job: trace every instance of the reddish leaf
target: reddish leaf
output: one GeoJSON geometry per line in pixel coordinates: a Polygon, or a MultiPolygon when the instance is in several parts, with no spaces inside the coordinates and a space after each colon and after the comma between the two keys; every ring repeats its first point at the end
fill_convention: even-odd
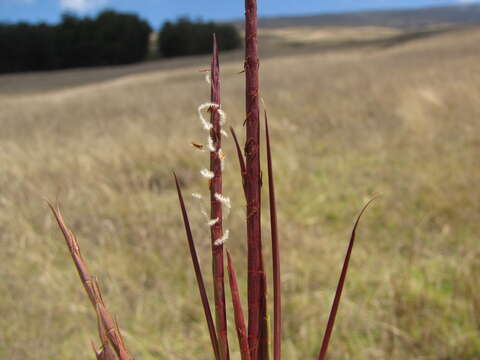
{"type": "Polygon", "coordinates": [[[340,277],[337,287],[334,299],[325,332],[323,339],[321,348],[318,360],[325,360],[331,336],[332,331],[334,326],[335,320],[343,289],[351,255],[355,240],[356,232],[359,222],[363,214],[368,207],[376,198],[372,198],[362,209],[359,214],[354,225],[351,236],[347,252],[345,258],[340,277]]]}
{"type": "Polygon", "coordinates": [[[267,113],[265,110],[266,147],[267,151],[268,183],[269,189],[270,220],[271,224],[272,255],[273,257],[273,281],[274,303],[274,327],[273,338],[274,336],[273,357],[274,360],[280,360],[281,356],[281,288],[280,265],[280,255],[278,237],[278,232],[276,206],[275,191],[272,165],[272,161],[267,113]]]}
{"type": "Polygon", "coordinates": [[[201,299],[208,327],[213,350],[216,360],[220,360],[219,348],[213,320],[207,295],[195,246],[190,226],[188,217],[180,187],[176,174],[173,172],[180,205],[184,223],[188,243],[191,257],[199,289],[201,299]]]}
{"type": "Polygon", "coordinates": [[[242,307],[239,293],[236,273],[231,258],[230,254],[227,250],[228,269],[229,279],[233,305],[235,322],[241,355],[242,360],[250,360],[250,352],[248,343],[247,332],[245,324],[244,315],[242,307]]]}

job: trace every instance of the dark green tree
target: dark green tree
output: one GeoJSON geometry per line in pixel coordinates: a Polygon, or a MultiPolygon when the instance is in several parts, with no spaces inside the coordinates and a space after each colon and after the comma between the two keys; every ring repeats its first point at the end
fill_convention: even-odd
{"type": "Polygon", "coordinates": [[[188,18],[183,17],[173,23],[166,21],[160,30],[158,40],[158,51],[160,56],[167,57],[207,54],[211,51],[211,40],[213,32],[217,35],[218,45],[220,50],[232,50],[241,46],[241,39],[237,30],[233,25],[227,24],[218,24],[211,22],[206,23],[201,21],[193,22],[188,18]]]}
{"type": "Polygon", "coordinates": [[[70,14],[64,14],[60,23],[54,26],[43,24],[33,25],[25,23],[11,24],[0,24],[0,72],[30,71],[89,66],[124,64],[136,62],[145,59],[148,54],[151,29],[147,22],[132,14],[122,14],[109,10],[103,12],[93,19],[88,17],[80,18],[70,14]]]}

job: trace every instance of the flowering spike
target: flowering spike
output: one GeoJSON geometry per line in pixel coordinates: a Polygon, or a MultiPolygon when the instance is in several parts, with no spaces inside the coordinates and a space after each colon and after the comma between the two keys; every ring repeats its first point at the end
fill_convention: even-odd
{"type": "Polygon", "coordinates": [[[218,218],[218,222],[210,227],[211,236],[212,266],[212,272],[214,283],[213,288],[214,292],[216,321],[218,333],[219,352],[222,360],[230,360],[227,330],[227,325],[225,301],[224,278],[224,265],[223,244],[228,237],[228,230],[223,233],[223,221],[222,206],[215,199],[215,193],[222,193],[222,162],[219,155],[221,154],[216,152],[221,149],[221,127],[225,120],[225,114],[220,107],[221,100],[220,95],[220,72],[218,50],[215,34],[213,36],[213,46],[211,66],[211,100],[210,116],[211,124],[210,137],[213,143],[212,147],[214,151],[210,153],[210,170],[214,175],[210,184],[211,211],[210,216],[213,219],[218,218]]]}

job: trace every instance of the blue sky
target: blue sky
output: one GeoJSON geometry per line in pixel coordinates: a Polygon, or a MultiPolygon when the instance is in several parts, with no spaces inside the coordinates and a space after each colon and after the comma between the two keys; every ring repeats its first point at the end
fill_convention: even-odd
{"type": "MultiPolygon", "coordinates": [[[[58,21],[63,12],[68,11],[83,15],[91,15],[107,7],[122,11],[133,12],[148,20],[155,28],[167,19],[174,19],[180,16],[188,15],[194,18],[200,17],[206,20],[221,20],[239,18],[243,16],[243,8],[244,0],[0,0],[0,21],[13,22],[21,20],[32,22],[37,22],[41,21],[54,22],[58,21]]],[[[452,4],[464,4],[480,2],[479,0],[346,0],[259,0],[259,12],[261,16],[289,15],[298,14],[312,14],[330,12],[339,12],[368,9],[397,8],[405,8],[452,4]]]]}

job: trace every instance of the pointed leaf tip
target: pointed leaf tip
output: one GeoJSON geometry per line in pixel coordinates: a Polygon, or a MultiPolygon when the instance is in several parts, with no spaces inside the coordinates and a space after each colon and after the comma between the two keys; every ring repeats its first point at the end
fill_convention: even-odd
{"type": "Polygon", "coordinates": [[[350,259],[354,244],[356,235],[356,231],[363,214],[373,201],[377,199],[380,196],[375,196],[366,203],[361,210],[354,224],[351,235],[347,251],[338,283],[334,299],[324,335],[320,352],[318,360],[325,360],[326,358],[328,348],[336,317],[342,293],[344,286],[349,264],[350,259]]]}
{"type": "Polygon", "coordinates": [[[203,277],[200,266],[191,230],[187,212],[185,206],[180,186],[177,178],[175,172],[172,174],[174,175],[179,201],[185,229],[187,240],[197,282],[206,320],[210,336],[210,338],[214,354],[216,360],[220,360],[219,346],[214,323],[210,308],[209,302],[204,283],[203,277]]]}
{"type": "Polygon", "coordinates": [[[267,110],[264,111],[267,160],[268,179],[269,199],[271,232],[273,267],[273,279],[274,301],[274,330],[273,335],[274,343],[273,350],[274,360],[281,360],[281,287],[280,264],[280,256],[277,219],[276,202],[274,181],[270,137],[269,132],[267,110]]]}

